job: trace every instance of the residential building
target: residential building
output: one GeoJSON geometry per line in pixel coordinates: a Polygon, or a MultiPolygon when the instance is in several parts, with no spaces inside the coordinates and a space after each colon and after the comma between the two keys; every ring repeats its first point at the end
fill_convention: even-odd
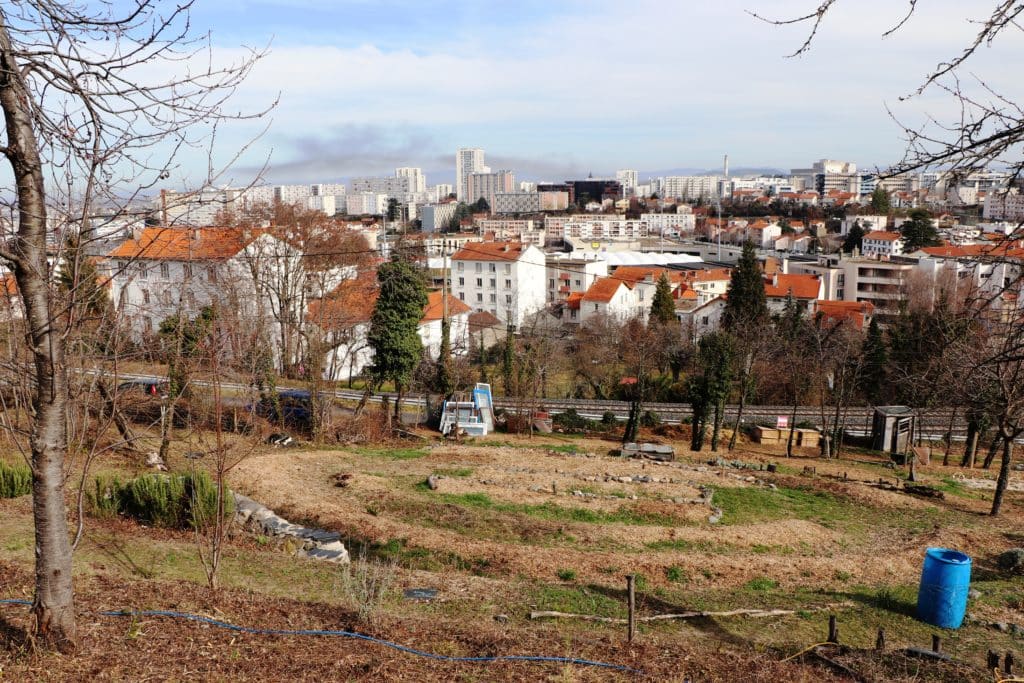
{"type": "Polygon", "coordinates": [[[444,231],[448,229],[448,227],[455,215],[457,206],[455,202],[449,202],[437,204],[428,204],[420,208],[421,229],[423,232],[430,233],[444,231]]]}
{"type": "Polygon", "coordinates": [[[368,215],[382,216],[386,213],[389,194],[360,191],[354,191],[346,195],[346,213],[351,216],[368,215]]]}
{"type": "Polygon", "coordinates": [[[481,234],[485,237],[485,241],[516,241],[543,247],[546,240],[546,234],[544,228],[538,225],[532,220],[500,219],[476,219],[475,224],[481,234]]]}
{"type": "Polygon", "coordinates": [[[625,196],[635,196],[638,184],[638,174],[636,170],[628,169],[616,171],[616,179],[621,185],[625,196]]]}
{"type": "Polygon", "coordinates": [[[471,173],[466,176],[466,192],[462,201],[468,204],[472,204],[483,198],[491,208],[495,205],[495,194],[500,193],[510,193],[514,191],[515,187],[514,175],[512,171],[506,170],[501,170],[491,173],[471,173]]]}
{"type": "MultiPolygon", "coordinates": [[[[314,195],[306,198],[306,208],[312,211],[316,211],[324,214],[327,216],[334,216],[336,212],[336,201],[337,197],[334,195],[314,195]]],[[[344,199],[344,195],[340,198],[344,199]]]]}
{"type": "Polygon", "coordinates": [[[815,306],[815,315],[820,317],[823,324],[831,326],[840,325],[848,325],[859,331],[865,330],[870,324],[874,314],[874,306],[869,302],[865,301],[861,302],[843,301],[819,300],[815,306]]]}
{"type": "Polygon", "coordinates": [[[307,197],[313,195],[311,185],[281,185],[273,187],[273,198],[275,202],[282,204],[293,204],[304,201],[307,197]]]}
{"type": "Polygon", "coordinates": [[[350,190],[351,194],[366,193],[383,194],[401,201],[406,201],[408,194],[415,191],[410,189],[415,179],[411,177],[382,176],[380,177],[362,177],[352,178],[350,182],[350,190]]]}
{"type": "Polygon", "coordinates": [[[601,317],[613,318],[620,321],[625,320],[632,316],[635,310],[635,299],[632,287],[628,282],[611,277],[603,277],[597,279],[580,298],[579,318],[582,323],[592,318],[601,317]]]}
{"type": "Polygon", "coordinates": [[[487,171],[484,162],[484,150],[480,148],[459,148],[456,153],[456,167],[455,190],[459,201],[470,203],[465,199],[468,195],[468,176],[473,173],[482,173],[487,171]]]}
{"type": "Polygon", "coordinates": [[[840,235],[845,237],[855,224],[859,224],[862,230],[866,233],[876,231],[878,232],[885,231],[888,223],[888,216],[882,215],[859,215],[845,217],[841,222],[840,235]]]}
{"type": "Polygon", "coordinates": [[[421,193],[426,192],[426,178],[421,168],[413,167],[398,167],[395,172],[396,177],[403,178],[408,180],[408,192],[417,193],[421,193]]]}
{"type": "Polygon", "coordinates": [[[726,303],[726,298],[719,296],[688,310],[677,310],[677,316],[684,331],[690,334],[695,341],[709,333],[720,329],[726,303]]]}
{"type": "MultiPolygon", "coordinates": [[[[308,308],[307,321],[319,328],[328,349],[325,355],[323,375],[326,380],[342,381],[361,374],[373,361],[373,351],[368,342],[370,321],[379,293],[375,272],[369,271],[344,281],[326,297],[313,301],[308,308]]],[[[442,292],[434,291],[428,293],[428,300],[417,328],[424,349],[432,360],[439,356],[442,336],[441,323],[446,312],[450,323],[449,338],[452,354],[458,356],[469,352],[469,318],[470,308],[460,301],[451,297],[444,298],[442,292]]]]}
{"type": "Polygon", "coordinates": [[[849,193],[857,199],[861,194],[860,182],[861,178],[855,163],[827,159],[823,159],[813,164],[812,169],[814,180],[814,188],[822,196],[832,190],[837,190],[844,193],[849,193]]]}
{"type": "Polygon", "coordinates": [[[427,193],[431,203],[444,203],[454,192],[454,184],[440,183],[431,188],[430,192],[427,193]]]}
{"type": "Polygon", "coordinates": [[[709,200],[720,196],[720,190],[721,177],[716,175],[698,175],[696,176],[667,176],[661,179],[661,186],[660,191],[662,197],[690,200],[704,199],[709,200]]]}
{"type": "Polygon", "coordinates": [[[834,257],[821,256],[813,259],[809,257],[793,257],[785,259],[782,266],[782,273],[809,274],[817,276],[822,284],[822,294],[820,298],[826,300],[840,300],[844,299],[845,274],[844,270],[836,265],[834,257]]]}
{"type": "Polygon", "coordinates": [[[787,302],[791,296],[800,310],[807,314],[813,314],[815,303],[824,296],[823,282],[814,274],[787,274],[775,273],[765,278],[764,287],[769,312],[773,314],[781,314],[784,310],[787,302]]]}
{"type": "MultiPolygon", "coordinates": [[[[585,216],[571,216],[562,222],[561,236],[564,240],[577,239],[595,241],[634,241],[647,238],[649,234],[648,225],[644,220],[634,220],[608,216],[597,217],[585,216]]],[[[547,218],[544,225],[548,225],[547,218]]]]}
{"type": "Polygon", "coordinates": [[[983,208],[983,215],[986,220],[998,220],[1019,222],[1024,220],[1024,196],[1015,189],[1007,191],[991,191],[987,193],[983,208]]]}
{"type": "Polygon", "coordinates": [[[538,247],[517,242],[480,242],[466,245],[452,256],[452,293],[476,311],[487,311],[505,323],[519,327],[530,316],[544,308],[546,299],[545,282],[546,261],[544,254],[538,247]]]}
{"type": "Polygon", "coordinates": [[[568,208],[569,201],[568,192],[562,191],[529,192],[521,191],[519,192],[496,193],[491,207],[492,213],[502,214],[535,213],[547,211],[562,211],[568,208]]]}
{"type": "Polygon", "coordinates": [[[910,260],[882,260],[865,257],[841,259],[837,264],[844,272],[844,301],[867,301],[874,306],[874,315],[884,321],[898,313],[899,305],[906,297],[905,288],[910,274],[916,265],[910,260]]]}
{"type": "Polygon", "coordinates": [[[171,190],[161,190],[159,195],[154,201],[154,208],[162,225],[180,227],[198,227],[215,225],[221,213],[234,211],[241,208],[238,201],[242,190],[228,188],[208,188],[192,192],[179,192],[171,190]]]}
{"type": "Polygon", "coordinates": [[[338,183],[317,183],[310,186],[312,196],[341,196],[346,194],[346,188],[344,184],[338,183]]]}
{"type": "Polygon", "coordinates": [[[904,243],[902,235],[898,232],[878,231],[866,233],[862,241],[862,252],[864,256],[890,257],[903,254],[904,243]]]}
{"type": "Polygon", "coordinates": [[[597,279],[608,275],[608,266],[606,261],[601,259],[575,257],[570,254],[558,253],[546,255],[547,302],[567,301],[573,293],[583,295],[597,279]]]}
{"type": "Polygon", "coordinates": [[[673,213],[642,213],[640,220],[646,223],[650,234],[655,235],[678,237],[694,233],[696,226],[696,218],[689,206],[682,204],[679,209],[685,208],[686,212],[680,211],[673,213]]]}

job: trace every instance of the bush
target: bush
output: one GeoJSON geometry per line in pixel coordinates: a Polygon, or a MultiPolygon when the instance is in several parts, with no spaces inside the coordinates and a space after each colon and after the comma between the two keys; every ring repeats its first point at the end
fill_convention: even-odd
{"type": "Polygon", "coordinates": [[[570,581],[575,580],[577,575],[575,571],[571,569],[559,569],[556,574],[559,579],[563,581],[570,581]]]}
{"type": "MultiPolygon", "coordinates": [[[[95,477],[95,490],[90,497],[91,509],[99,516],[109,516],[121,514],[154,526],[178,529],[197,528],[215,517],[217,505],[217,486],[207,473],[202,471],[180,475],[147,474],[124,483],[115,478],[95,477]]],[[[233,498],[225,488],[224,513],[227,518],[233,511],[233,498]]]]}
{"type": "Polygon", "coordinates": [[[31,493],[32,483],[32,477],[30,468],[24,464],[8,465],[0,460],[0,498],[14,498],[31,493]]]}
{"type": "Polygon", "coordinates": [[[602,416],[601,423],[606,426],[615,426],[618,422],[616,415],[611,411],[605,411],[602,416]]]}
{"type": "Polygon", "coordinates": [[[640,422],[640,426],[650,428],[655,427],[662,423],[659,415],[653,411],[647,410],[641,415],[640,422]]]}

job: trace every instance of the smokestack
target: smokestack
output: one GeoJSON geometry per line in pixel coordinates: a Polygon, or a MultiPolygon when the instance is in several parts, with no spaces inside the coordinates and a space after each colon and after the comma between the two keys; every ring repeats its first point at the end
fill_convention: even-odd
{"type": "Polygon", "coordinates": [[[729,176],[729,158],[727,153],[724,157],[724,175],[727,179],[729,176]]]}

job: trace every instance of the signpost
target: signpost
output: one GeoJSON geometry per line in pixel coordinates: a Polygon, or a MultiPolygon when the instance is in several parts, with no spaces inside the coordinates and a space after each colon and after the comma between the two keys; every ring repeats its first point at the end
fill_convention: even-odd
{"type": "Polygon", "coordinates": [[[789,416],[777,416],[777,429],[785,429],[789,428],[789,416]]]}

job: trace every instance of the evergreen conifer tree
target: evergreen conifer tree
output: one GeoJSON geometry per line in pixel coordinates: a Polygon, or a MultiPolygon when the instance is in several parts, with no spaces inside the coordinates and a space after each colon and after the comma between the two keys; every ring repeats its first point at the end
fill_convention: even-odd
{"type": "Polygon", "coordinates": [[[768,312],[763,277],[757,262],[754,244],[748,240],[744,245],[741,256],[735,269],[732,274],[726,305],[723,314],[722,322],[725,329],[734,329],[738,327],[749,328],[768,319],[768,312]]]}
{"type": "MultiPolygon", "coordinates": [[[[393,261],[380,265],[377,275],[380,291],[371,319],[368,341],[374,352],[374,359],[369,371],[372,383],[377,386],[386,381],[392,381],[399,396],[410,383],[414,371],[422,356],[423,350],[418,330],[418,325],[428,300],[422,276],[413,264],[397,255],[393,261]]],[[[396,403],[396,414],[399,409],[400,398],[396,403]]]]}
{"type": "Polygon", "coordinates": [[[675,307],[671,292],[671,285],[666,272],[662,272],[656,287],[651,306],[650,321],[666,325],[676,322],[675,307]]]}

